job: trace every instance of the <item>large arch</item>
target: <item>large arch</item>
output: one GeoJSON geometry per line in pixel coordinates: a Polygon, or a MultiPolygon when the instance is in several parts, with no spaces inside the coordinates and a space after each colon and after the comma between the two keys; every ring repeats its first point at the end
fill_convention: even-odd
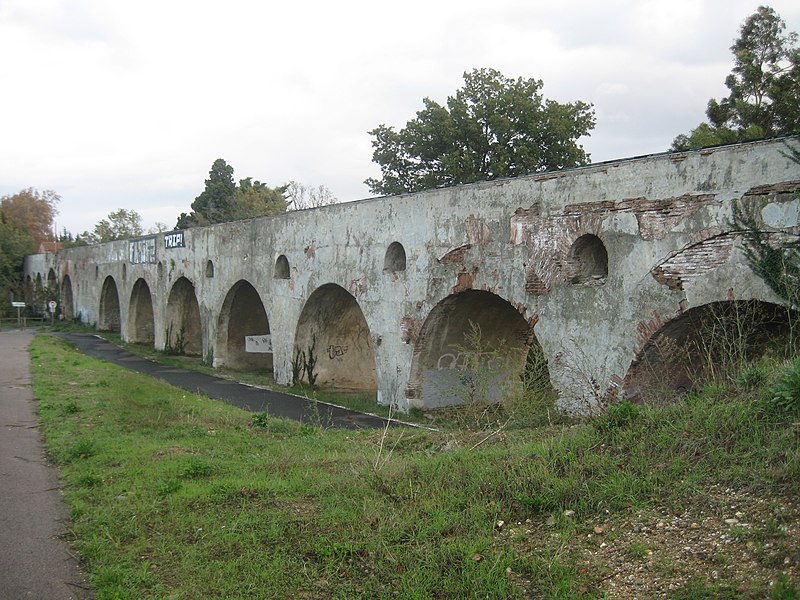
{"type": "Polygon", "coordinates": [[[120,325],[121,321],[119,296],[116,282],[112,276],[107,276],[103,283],[100,300],[99,319],[98,318],[97,328],[102,331],[120,332],[120,325]]]}
{"type": "Polygon", "coordinates": [[[74,318],[74,299],[72,285],[69,275],[65,275],[62,281],[60,297],[61,297],[61,310],[63,319],[71,322],[74,318]]]}
{"type": "Polygon", "coordinates": [[[131,294],[128,315],[128,341],[134,343],[153,344],[155,337],[155,330],[152,295],[148,284],[143,278],[139,278],[134,284],[131,294]]]}
{"type": "Polygon", "coordinates": [[[797,320],[786,307],[758,300],[729,300],[709,303],[690,309],[662,325],[646,341],[631,363],[625,378],[622,391],[623,397],[647,403],[658,404],[673,398],[676,391],[686,391],[702,381],[721,377],[734,378],[746,363],[757,359],[767,351],[784,352],[788,349],[792,330],[789,320],[797,320]]]}
{"type": "Polygon", "coordinates": [[[325,284],[315,290],[304,305],[297,326],[295,338],[295,352],[308,352],[311,347],[317,359],[314,371],[317,377],[316,384],[322,387],[339,390],[366,391],[377,390],[375,359],[369,328],[363,313],[354,296],[337,284],[325,284]]]}
{"type": "Polygon", "coordinates": [[[218,322],[215,355],[215,365],[226,366],[236,369],[271,370],[273,366],[273,357],[270,338],[270,327],[264,306],[256,289],[247,280],[240,280],[229,290],[222,307],[218,322]]]}
{"type": "Polygon", "coordinates": [[[202,353],[202,329],[199,306],[194,286],[186,277],[179,277],[173,286],[169,294],[166,311],[165,351],[169,351],[198,356],[202,353]]]}
{"type": "Polygon", "coordinates": [[[412,360],[409,394],[412,406],[423,408],[434,408],[463,403],[471,400],[497,402],[504,400],[507,392],[525,374],[524,380],[536,378],[535,384],[542,386],[542,391],[551,389],[546,359],[533,331],[534,327],[507,301],[492,293],[479,290],[469,290],[446,297],[432,309],[421,328],[412,360]]]}

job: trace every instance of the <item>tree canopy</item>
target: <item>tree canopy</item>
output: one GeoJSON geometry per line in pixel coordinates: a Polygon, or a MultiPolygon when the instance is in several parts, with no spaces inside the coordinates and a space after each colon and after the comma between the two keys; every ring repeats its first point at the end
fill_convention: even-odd
{"type": "Polygon", "coordinates": [[[798,36],[796,32],[785,33],[786,23],[771,7],[761,6],[742,25],[739,36],[731,47],[734,58],[734,67],[724,82],[730,94],[721,100],[709,99],[706,112],[709,123],[702,123],[688,134],[680,134],[672,143],[672,150],[682,150],[726,143],[733,143],[800,132],[800,50],[796,46],[798,36]]]}
{"type": "Polygon", "coordinates": [[[195,199],[191,206],[192,213],[182,213],[178,219],[176,228],[180,229],[184,228],[258,217],[285,211],[287,206],[286,193],[287,186],[272,188],[263,183],[249,177],[242,179],[236,184],[233,177],[234,169],[221,158],[214,161],[205,184],[205,189],[195,199]]]}
{"type": "Polygon", "coordinates": [[[373,193],[388,194],[411,192],[437,187],[527,174],[553,169],[583,165],[589,162],[589,156],[577,142],[580,137],[588,135],[595,125],[593,105],[580,101],[565,104],[542,98],[542,80],[520,78],[511,80],[495,69],[475,69],[464,74],[464,86],[447,99],[445,107],[427,97],[423,99],[424,108],[400,130],[383,124],[371,131],[374,161],[381,167],[382,179],[369,178],[365,182],[373,193]]]}
{"type": "Polygon", "coordinates": [[[110,212],[107,219],[102,219],[96,223],[93,232],[85,232],[79,236],[79,241],[91,244],[100,243],[137,237],[144,234],[140,214],[134,210],[129,210],[121,208],[116,211],[110,212]]]}

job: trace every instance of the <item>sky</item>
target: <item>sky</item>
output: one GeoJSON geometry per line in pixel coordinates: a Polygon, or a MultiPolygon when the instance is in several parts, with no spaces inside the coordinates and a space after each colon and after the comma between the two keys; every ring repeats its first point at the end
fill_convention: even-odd
{"type": "MultiPolygon", "coordinates": [[[[389,3],[361,0],[269,2],[241,0],[0,0],[0,197],[31,187],[60,194],[56,228],[80,234],[120,207],[140,213],[145,230],[163,222],[169,229],[202,191],[212,163],[220,157],[233,167],[235,180],[251,177],[273,187],[294,180],[309,186],[326,185],[341,202],[371,197],[364,179],[381,175],[373,161],[370,130],[383,123],[400,128],[421,109],[424,96],[442,103],[463,84],[463,73],[478,67],[495,68],[508,77],[542,79],[544,97],[564,103],[581,100],[594,104],[597,124],[590,136],[579,140],[595,163],[667,151],[674,137],[704,122],[707,100],[726,96],[724,81],[733,66],[730,49],[744,21],[760,3],[746,0],[492,0],[411,0],[389,3]]],[[[774,0],[769,3],[787,23],[788,31],[800,31],[800,1],[774,0]]]]}

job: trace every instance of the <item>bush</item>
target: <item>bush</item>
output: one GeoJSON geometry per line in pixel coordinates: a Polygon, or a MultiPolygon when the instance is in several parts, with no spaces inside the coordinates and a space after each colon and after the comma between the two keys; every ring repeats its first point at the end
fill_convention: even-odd
{"type": "Polygon", "coordinates": [[[783,374],[779,381],[771,388],[771,403],[772,407],[779,412],[787,414],[800,414],[800,359],[796,359],[783,374]]]}

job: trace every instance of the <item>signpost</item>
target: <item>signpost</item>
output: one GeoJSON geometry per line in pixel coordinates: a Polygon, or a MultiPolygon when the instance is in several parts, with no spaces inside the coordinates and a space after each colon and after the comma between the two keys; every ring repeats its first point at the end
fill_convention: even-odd
{"type": "Polygon", "coordinates": [[[12,301],[12,307],[16,308],[17,310],[17,324],[19,327],[21,323],[21,319],[20,310],[26,306],[25,302],[22,302],[12,301]]]}
{"type": "Polygon", "coordinates": [[[50,300],[48,303],[49,310],[51,315],[51,323],[55,322],[54,321],[54,315],[57,304],[58,303],[54,300],[50,300]]]}

